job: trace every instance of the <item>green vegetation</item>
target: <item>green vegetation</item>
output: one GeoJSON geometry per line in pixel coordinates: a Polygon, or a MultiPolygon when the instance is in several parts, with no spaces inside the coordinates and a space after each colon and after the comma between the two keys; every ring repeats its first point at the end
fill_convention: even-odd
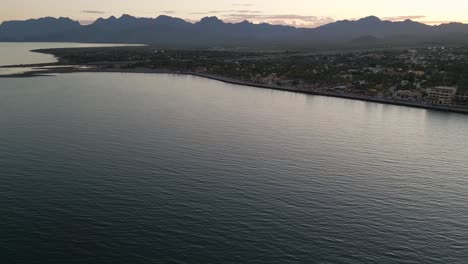
{"type": "Polygon", "coordinates": [[[323,91],[330,91],[385,98],[392,97],[394,92],[400,90],[422,93],[428,88],[436,86],[457,86],[459,95],[468,93],[468,48],[462,47],[427,47],[415,49],[393,49],[323,52],[310,52],[223,50],[162,50],[151,46],[140,47],[93,48],[77,49],[64,49],[46,50],[41,52],[51,53],[60,58],[61,64],[93,65],[97,67],[126,69],[139,68],[160,69],[174,71],[206,73],[256,83],[270,85],[297,87],[302,90],[323,91]]]}

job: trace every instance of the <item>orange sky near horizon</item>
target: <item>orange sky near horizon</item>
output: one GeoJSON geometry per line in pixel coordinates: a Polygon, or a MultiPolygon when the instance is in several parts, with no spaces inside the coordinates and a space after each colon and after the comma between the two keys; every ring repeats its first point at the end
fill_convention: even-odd
{"type": "Polygon", "coordinates": [[[468,16],[464,10],[468,10],[468,1],[452,0],[422,0],[395,0],[391,1],[375,0],[291,0],[287,1],[249,0],[240,1],[234,0],[175,0],[171,1],[155,0],[78,0],[0,0],[2,2],[0,12],[0,21],[13,20],[21,20],[48,16],[59,17],[69,17],[79,21],[84,24],[90,23],[100,17],[120,16],[124,13],[141,17],[155,17],[159,15],[168,15],[178,17],[192,21],[197,21],[204,16],[216,16],[228,22],[238,22],[246,20],[256,23],[265,22],[275,24],[283,24],[301,27],[314,27],[342,19],[356,19],[372,15],[378,16],[382,19],[396,21],[410,19],[428,24],[438,24],[452,22],[468,22],[468,16]]]}

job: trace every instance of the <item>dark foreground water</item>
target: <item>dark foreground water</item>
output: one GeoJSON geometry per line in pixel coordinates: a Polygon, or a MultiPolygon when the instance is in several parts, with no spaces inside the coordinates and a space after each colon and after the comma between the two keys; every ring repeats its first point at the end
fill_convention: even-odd
{"type": "Polygon", "coordinates": [[[188,76],[128,74],[75,74],[31,79],[0,79],[0,263],[468,263],[468,116],[401,107],[243,87],[188,76]]]}

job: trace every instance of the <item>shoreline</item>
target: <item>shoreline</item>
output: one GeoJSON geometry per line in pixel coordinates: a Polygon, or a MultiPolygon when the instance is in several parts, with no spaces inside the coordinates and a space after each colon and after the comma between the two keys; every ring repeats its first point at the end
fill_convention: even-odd
{"type": "MultiPolygon", "coordinates": [[[[49,64],[45,65],[36,64],[31,68],[44,66],[45,67],[37,71],[24,72],[16,74],[0,75],[0,78],[21,78],[44,77],[50,77],[56,74],[79,73],[131,73],[154,74],[166,74],[185,75],[199,77],[236,85],[267,89],[281,91],[299,93],[318,96],[322,96],[361,101],[408,107],[454,113],[464,114],[468,114],[468,108],[447,107],[401,101],[362,96],[349,94],[308,90],[290,87],[282,87],[278,86],[254,83],[210,74],[191,72],[180,71],[160,69],[141,68],[129,69],[97,69],[93,68],[89,69],[78,69],[74,66],[57,64],[53,65],[49,64]]],[[[19,65],[15,68],[28,67],[32,65],[19,65]]],[[[1,66],[0,68],[14,68],[11,66],[1,66]]],[[[82,65],[86,66],[90,65],[82,65]]]]}
{"type": "Polygon", "coordinates": [[[468,108],[464,109],[462,108],[458,109],[458,108],[445,107],[422,104],[384,99],[347,94],[339,93],[323,92],[306,90],[302,90],[297,88],[287,87],[280,87],[276,86],[251,83],[233,79],[206,74],[194,73],[181,73],[183,74],[205,78],[223,82],[231,84],[247,86],[274,90],[292,92],[320,96],[332,97],[337,98],[369,102],[400,106],[432,110],[457,113],[462,114],[468,114],[468,108]]]}

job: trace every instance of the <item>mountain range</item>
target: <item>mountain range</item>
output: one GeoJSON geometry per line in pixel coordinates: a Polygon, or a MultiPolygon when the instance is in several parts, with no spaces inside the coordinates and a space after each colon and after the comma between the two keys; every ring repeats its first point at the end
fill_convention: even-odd
{"type": "Polygon", "coordinates": [[[90,25],[83,25],[68,18],[53,18],[49,17],[22,21],[5,21],[0,26],[0,41],[17,42],[83,42],[106,43],[134,43],[162,45],[183,47],[246,46],[282,46],[343,45],[388,44],[397,43],[406,44],[429,43],[468,43],[468,24],[456,23],[443,24],[438,26],[432,26],[409,20],[399,22],[385,21],[373,16],[368,17],[357,20],[344,20],[331,23],[315,28],[297,28],[289,26],[273,25],[265,23],[255,24],[248,21],[237,23],[226,23],[216,17],[206,17],[195,23],[191,23],[179,18],[167,16],[160,16],[156,18],[140,18],[128,15],[118,17],[100,18],[90,25]]]}

